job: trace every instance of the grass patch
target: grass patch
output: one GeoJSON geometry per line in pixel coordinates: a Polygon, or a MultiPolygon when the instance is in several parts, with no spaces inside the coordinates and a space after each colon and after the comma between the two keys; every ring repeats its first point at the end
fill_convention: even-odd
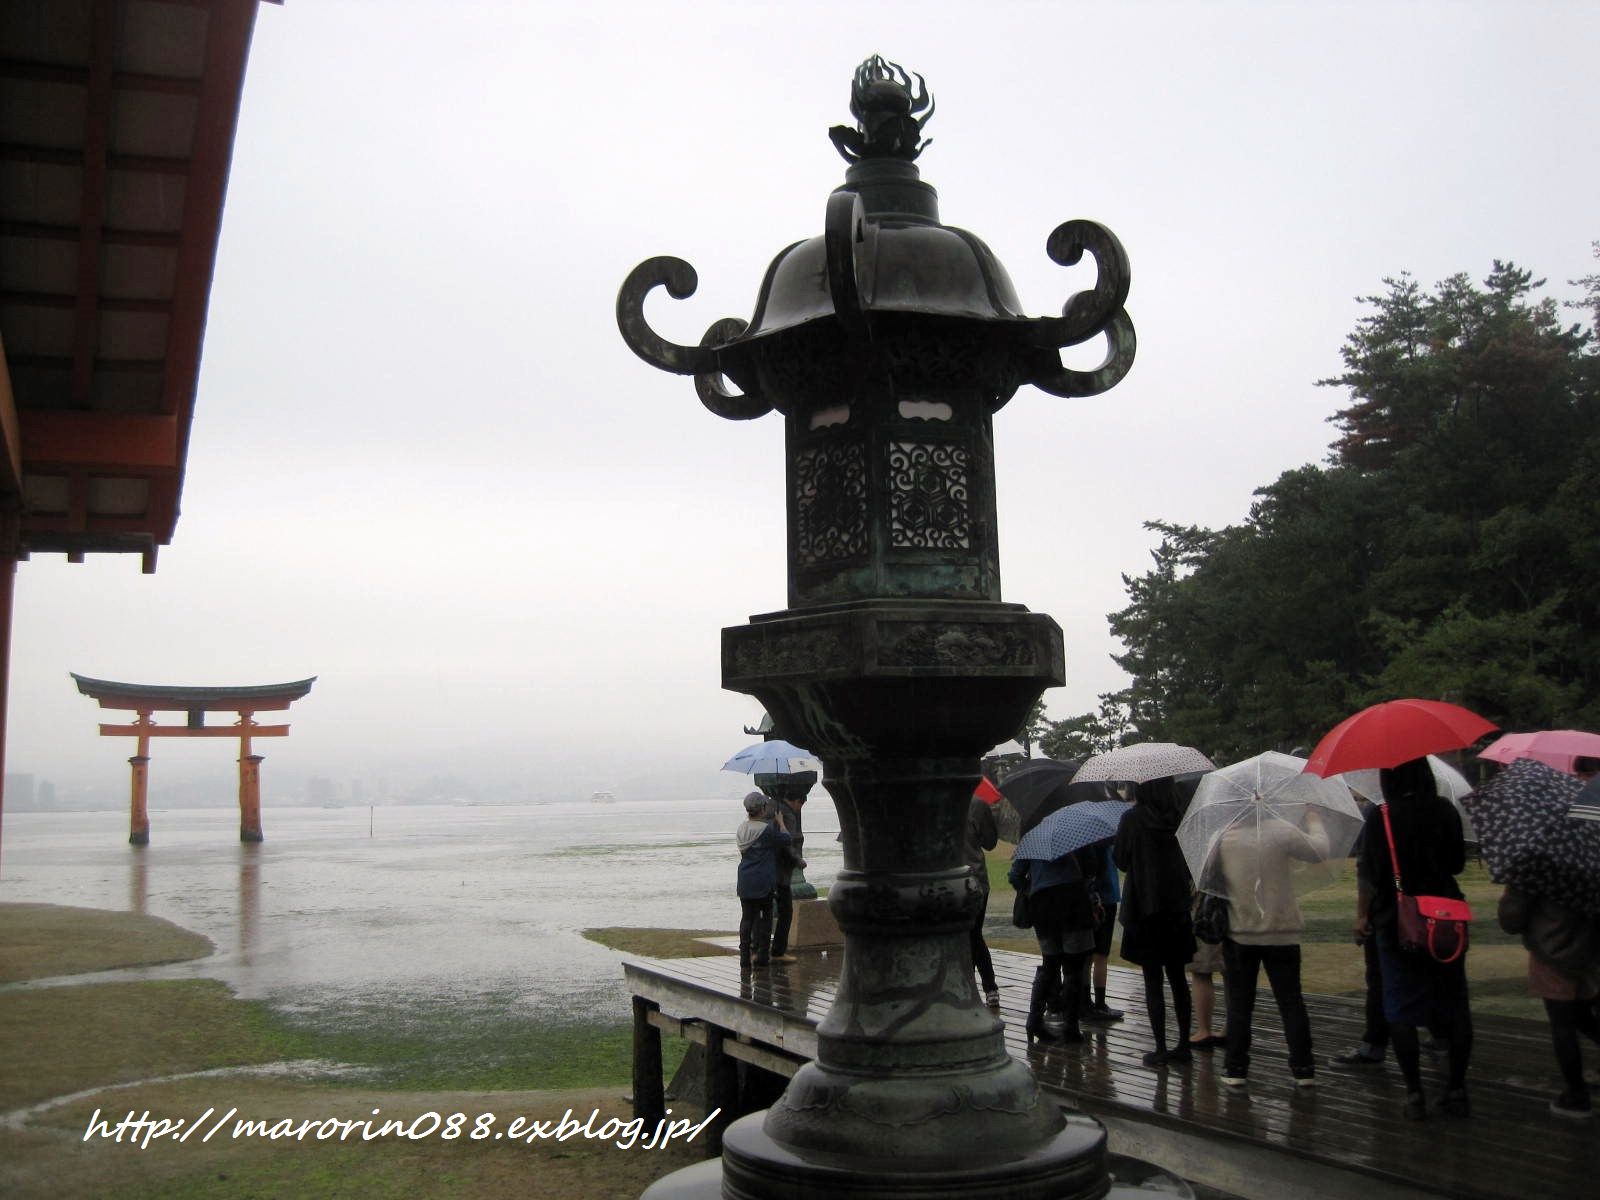
{"type": "Polygon", "coordinates": [[[0,994],[0,1109],[16,1108],[95,1086],[220,1067],[313,1057],[307,1042],[283,1026],[263,1005],[237,1000],[226,986],[210,979],[65,986],[0,994]]]}
{"type": "Polygon", "coordinates": [[[240,1000],[218,981],[192,980],[83,985],[0,994],[0,1109],[15,1108],[94,1086],[224,1067],[315,1058],[366,1069],[374,1082],[396,1090],[457,1090],[558,1089],[626,1084],[631,1076],[632,1033],[628,1023],[554,1022],[524,1010],[487,1004],[467,1012],[450,1005],[402,1013],[386,1007],[302,1017],[283,1016],[261,1002],[240,1000]]]}
{"type": "Polygon", "coordinates": [[[468,1135],[480,1114],[494,1114],[494,1128],[503,1131],[513,1116],[558,1122],[569,1108],[580,1122],[598,1108],[600,1120],[632,1116],[618,1089],[540,1092],[394,1094],[372,1089],[286,1083],[281,1081],[212,1079],[147,1086],[71,1104],[35,1120],[26,1131],[0,1133],[0,1192],[13,1199],[117,1196],[123,1200],[207,1200],[220,1195],[266,1200],[332,1196],[354,1200],[409,1200],[422,1188],[429,1196],[473,1200],[524,1194],[555,1200],[598,1197],[633,1200],[655,1178],[698,1160],[699,1142],[661,1151],[623,1150],[579,1136],[565,1142],[472,1140],[468,1135]],[[363,1119],[412,1121],[426,1112],[465,1114],[463,1136],[449,1140],[436,1135],[413,1141],[393,1137],[362,1143],[357,1132],[347,1141],[233,1139],[233,1121],[209,1142],[153,1141],[147,1150],[105,1139],[81,1140],[96,1107],[114,1124],[130,1109],[158,1116],[197,1116],[214,1106],[218,1117],[237,1106],[239,1118],[277,1120],[363,1119]]]}
{"type": "Polygon", "coordinates": [[[210,940],[159,918],[137,914],[42,904],[0,904],[0,945],[6,949],[0,960],[0,984],[119,968],[192,960],[210,955],[215,949],[210,940]]]}
{"type": "Polygon", "coordinates": [[[624,953],[663,959],[730,954],[737,952],[708,945],[699,938],[736,936],[736,931],[658,929],[626,927],[599,927],[582,931],[584,937],[608,948],[624,953]]]}
{"type": "MultiPolygon", "coordinates": [[[[359,1014],[346,1010],[291,1021],[302,1056],[320,1058],[367,1068],[375,1082],[396,1090],[500,1091],[533,1088],[547,1090],[626,1084],[631,1080],[632,1030],[628,1022],[590,1023],[549,1018],[522,1008],[489,1004],[466,1010],[445,1004],[396,1017],[395,1011],[378,1006],[359,1014]]],[[[674,1070],[683,1048],[664,1043],[665,1070],[674,1070]]]]}
{"type": "MultiPolygon", "coordinates": [[[[219,1134],[211,1142],[154,1142],[146,1149],[82,1136],[96,1108],[115,1125],[130,1109],[157,1117],[196,1117],[210,1107],[252,1119],[366,1119],[377,1106],[384,1116],[409,1120],[426,1112],[467,1114],[466,1132],[479,1114],[558,1121],[569,1107],[580,1121],[597,1107],[603,1119],[632,1117],[623,1096],[631,1076],[631,1027],[553,1020],[507,996],[472,1005],[438,1003],[419,1010],[391,1004],[289,1017],[259,1002],[239,1000],[217,980],[68,984],[0,993],[0,1111],[11,1111],[90,1089],[110,1089],[39,1113],[20,1127],[0,1128],[0,1194],[8,1197],[90,1197],[167,1198],[336,1196],[372,1200],[415,1196],[421,1177],[430,1196],[468,1200],[531,1194],[555,1200],[636,1196],[655,1178],[699,1159],[699,1147],[626,1151],[581,1137],[532,1144],[431,1136],[418,1141],[270,1141],[219,1134]],[[244,1074],[156,1083],[143,1081],[194,1072],[304,1059],[331,1060],[370,1069],[360,1078],[284,1079],[244,1074]]],[[[32,936],[30,958],[42,976],[61,974],[56,959],[72,953],[60,943],[32,936]]],[[[124,914],[75,910],[77,921],[104,926],[98,933],[125,928],[124,914]]],[[[662,1048],[669,1079],[687,1043],[667,1038],[662,1048]]],[[[0,960],[12,961],[12,940],[0,935],[0,960]]],[[[27,941],[32,930],[11,921],[12,937],[27,941]]]]}

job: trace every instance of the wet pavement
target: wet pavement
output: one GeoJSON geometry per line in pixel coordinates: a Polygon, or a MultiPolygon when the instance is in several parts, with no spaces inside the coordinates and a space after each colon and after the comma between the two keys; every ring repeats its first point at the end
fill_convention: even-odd
{"type": "MultiPolygon", "coordinates": [[[[263,845],[237,843],[237,811],[225,809],[152,810],[152,844],[141,849],[127,846],[125,813],[7,813],[0,902],[37,902],[126,910],[162,917],[212,939],[217,952],[194,962],[103,973],[93,979],[217,978],[249,997],[319,1022],[386,1013],[488,1010],[555,1020],[623,1022],[630,1012],[617,954],[580,936],[594,926],[731,929],[738,923],[732,831],[742,816],[734,799],[578,802],[517,806],[265,808],[263,845]]],[[[826,888],[840,864],[836,812],[820,788],[806,808],[808,879],[826,888]]]]}

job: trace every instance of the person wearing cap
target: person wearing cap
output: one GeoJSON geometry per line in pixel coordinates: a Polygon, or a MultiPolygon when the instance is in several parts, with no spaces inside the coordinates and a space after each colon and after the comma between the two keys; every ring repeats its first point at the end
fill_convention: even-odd
{"type": "Polygon", "coordinates": [[[747,793],[743,802],[747,818],[735,829],[735,840],[741,856],[737,874],[736,890],[741,904],[741,919],[739,927],[739,953],[741,968],[767,965],[771,960],[771,940],[774,896],[778,882],[779,852],[790,844],[791,836],[786,830],[781,812],[769,817],[769,799],[759,791],[747,793]]]}

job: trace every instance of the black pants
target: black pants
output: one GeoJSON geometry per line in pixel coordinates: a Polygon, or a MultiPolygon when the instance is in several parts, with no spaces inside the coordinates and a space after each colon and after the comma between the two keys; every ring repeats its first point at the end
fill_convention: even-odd
{"type": "Polygon", "coordinates": [[[1447,1089],[1463,1089],[1474,1039],[1464,956],[1450,963],[1437,962],[1424,952],[1401,951],[1391,929],[1382,929],[1376,934],[1383,970],[1386,1014],[1390,1016],[1390,1043],[1409,1092],[1421,1092],[1419,1025],[1428,1029],[1435,1039],[1445,1042],[1448,1050],[1447,1089]]]}
{"type": "Polygon", "coordinates": [[[1389,1027],[1384,1011],[1382,973],[1375,936],[1368,936],[1362,944],[1365,967],[1365,998],[1364,1009],[1365,1027],[1361,1041],[1374,1052],[1381,1054],[1386,1051],[1389,1040],[1389,1027]]]}
{"type": "Polygon", "coordinates": [[[1549,1022],[1555,1056],[1563,1078],[1564,1089],[1569,1099],[1587,1098],[1587,1089],[1582,1072],[1582,1055],[1579,1039],[1580,1032],[1600,1044],[1600,1022],[1594,1000],[1570,1001],[1557,1001],[1546,999],[1544,1004],[1549,1022]]]}
{"type": "Polygon", "coordinates": [[[992,962],[992,958],[983,935],[989,892],[987,888],[981,891],[982,900],[969,939],[973,963],[979,975],[982,986],[985,991],[998,990],[992,962]]]}
{"type": "Polygon", "coordinates": [[[1223,945],[1227,1009],[1226,1073],[1240,1078],[1247,1075],[1252,1034],[1251,1030],[1259,973],[1264,968],[1281,1016],[1288,1048],[1291,1072],[1298,1076],[1314,1071],[1310,1021],[1301,988],[1301,949],[1299,945],[1247,945],[1226,938],[1223,945]]]}
{"type": "Polygon", "coordinates": [[[762,964],[770,961],[771,930],[774,896],[770,893],[762,897],[752,899],[740,898],[742,914],[739,929],[739,954],[741,965],[762,964]]]}
{"type": "Polygon", "coordinates": [[[787,881],[777,885],[774,894],[774,911],[771,941],[771,953],[775,956],[786,954],[792,921],[793,905],[792,887],[787,881]]]}

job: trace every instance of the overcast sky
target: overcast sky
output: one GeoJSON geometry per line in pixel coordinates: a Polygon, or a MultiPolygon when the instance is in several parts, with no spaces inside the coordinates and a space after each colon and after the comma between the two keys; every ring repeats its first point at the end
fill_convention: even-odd
{"type": "MultiPolygon", "coordinates": [[[[821,233],[825,200],[844,172],[825,129],[846,120],[851,72],[875,51],[924,74],[939,104],[919,166],[940,194],[943,221],[976,232],[1005,263],[1030,314],[1051,315],[1084,280],[1047,260],[1045,237],[1069,217],[1106,223],[1129,250],[1139,355],[1125,382],[1098,398],[1065,401],[1025,388],[995,419],[1004,598],[1053,615],[1066,632],[1069,684],[1046,696],[1052,717],[1074,715],[1122,684],[1105,615],[1127,603],[1120,576],[1147,569],[1153,519],[1222,526],[1244,518],[1254,488],[1325,454],[1342,393],[1313,383],[1340,370],[1339,347],[1384,276],[1410,270],[1426,287],[1459,270],[1482,279],[1497,256],[1532,268],[1566,298],[1600,235],[1600,116],[1593,92],[1600,5],[1576,3],[759,3],[296,0],[260,10],[235,147],[180,522],[152,577],[132,557],[36,558],[18,567],[7,769],[123,789],[131,743],[95,736],[99,713],[67,673],[155,683],[263,683],[318,675],[286,741],[265,744],[264,785],[310,773],[402,781],[417,771],[527,780],[531,792],[645,791],[640,772],[714,768],[742,744],[759,706],[719,687],[718,630],[785,604],[781,418],[728,423],[701,408],[690,381],[647,368],[619,340],[612,310],[621,279],[643,257],[675,253],[699,270],[700,292],[686,302],[655,295],[647,313],[665,336],[691,343],[719,316],[749,316],[767,261],[791,241],[821,233]]],[[[158,743],[151,784],[200,763],[232,769],[227,742],[158,743]]]]}

